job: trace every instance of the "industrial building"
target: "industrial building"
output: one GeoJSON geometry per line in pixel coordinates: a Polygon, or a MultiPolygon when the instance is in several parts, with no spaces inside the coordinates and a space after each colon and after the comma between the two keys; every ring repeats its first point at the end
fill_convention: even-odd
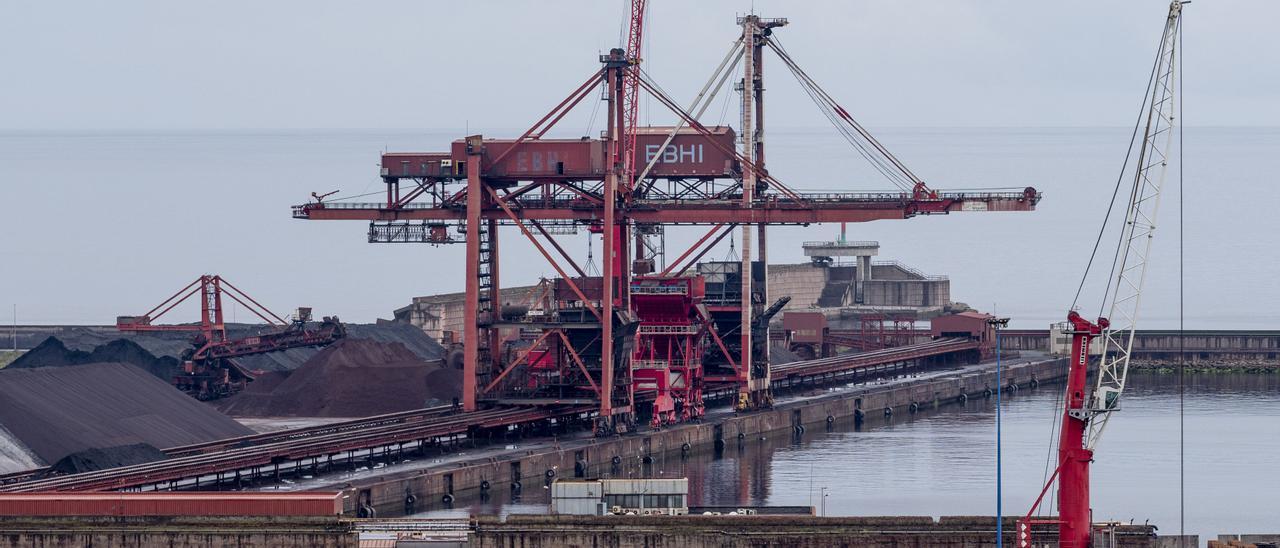
{"type": "MultiPolygon", "coordinates": [[[[914,321],[923,321],[948,312],[957,306],[951,299],[950,279],[943,275],[931,275],[897,261],[860,260],[854,265],[830,259],[846,244],[842,242],[805,242],[804,253],[814,259],[806,263],[769,265],[767,272],[768,293],[779,297],[788,296],[792,299],[782,308],[783,312],[796,311],[815,311],[824,313],[833,328],[857,328],[861,317],[877,315],[889,315],[914,321]]],[[[394,311],[394,320],[416,326],[444,344],[461,343],[465,316],[466,293],[452,293],[414,297],[411,303],[394,311]]],[[[503,288],[503,307],[515,310],[535,308],[546,286],[541,284],[503,288]]],[[[858,249],[878,251],[878,242],[856,242],[858,249]]],[[[775,317],[774,325],[780,325],[782,317],[775,317]]]]}
{"type": "Polygon", "coordinates": [[[660,478],[640,479],[559,479],[551,484],[551,513],[561,515],[684,515],[689,513],[687,478],[664,479],[660,478]]]}

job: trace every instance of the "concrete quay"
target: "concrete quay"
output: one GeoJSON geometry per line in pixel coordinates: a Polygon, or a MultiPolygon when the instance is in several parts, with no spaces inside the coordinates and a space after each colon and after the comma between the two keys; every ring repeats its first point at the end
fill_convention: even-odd
{"type": "MultiPolygon", "coordinates": [[[[493,492],[540,487],[559,476],[609,477],[622,475],[662,456],[675,456],[745,444],[777,432],[803,433],[803,429],[838,421],[860,421],[905,414],[989,396],[996,386],[996,372],[993,362],[917,374],[908,377],[828,390],[819,394],[781,398],[772,409],[739,415],[726,409],[715,410],[700,422],[610,438],[594,439],[585,434],[567,438],[531,440],[507,449],[478,450],[473,454],[390,466],[335,482],[334,478],[319,478],[294,484],[291,489],[337,490],[345,493],[345,512],[354,516],[362,505],[374,508],[379,515],[396,515],[450,507],[456,498],[493,492]]],[[[1014,390],[1061,379],[1066,373],[1065,359],[1039,358],[1005,364],[1002,379],[1007,389],[1014,390]]]]}
{"type": "Polygon", "coordinates": [[[359,545],[358,536],[350,524],[336,517],[264,517],[260,516],[238,517],[113,516],[107,517],[65,516],[49,517],[0,516],[0,548],[161,548],[184,547],[221,548],[264,547],[295,548],[354,548],[359,545]]]}
{"type": "MultiPolygon", "coordinates": [[[[854,517],[770,516],[734,517],[712,516],[656,517],[630,517],[530,516],[509,516],[504,522],[492,517],[478,519],[469,546],[475,548],[505,548],[511,546],[554,546],[634,548],[686,547],[695,548],[729,548],[741,546],[798,548],[855,547],[937,548],[997,548],[995,517],[945,516],[937,520],[927,516],[854,517]]],[[[1125,525],[1116,527],[1109,537],[1114,540],[1112,548],[1144,548],[1157,546],[1154,527],[1147,525],[1125,525]]],[[[1057,529],[1038,525],[1034,535],[1041,542],[1056,545],[1057,529]]],[[[1002,546],[1014,546],[1014,518],[1006,518],[1002,546]]]]}
{"type": "MultiPolygon", "coordinates": [[[[354,548],[369,540],[378,546],[417,547],[495,548],[547,546],[637,548],[687,547],[696,548],[765,547],[814,548],[831,546],[921,548],[995,548],[995,518],[987,516],[919,517],[908,516],[823,518],[810,516],[546,516],[515,515],[504,519],[485,517],[469,520],[368,520],[337,517],[285,518],[235,517],[208,518],[142,517],[0,517],[0,548],[54,548],[88,546],[108,548],[171,548],[176,546],[225,547],[286,547],[354,548]]],[[[1152,548],[1169,545],[1156,538],[1154,525],[1117,525],[1105,535],[1111,548],[1152,548]]],[[[1056,546],[1056,529],[1040,524],[1032,531],[1039,545],[1056,546]]],[[[1014,545],[1014,517],[1005,519],[1005,546],[1014,545]]]]}

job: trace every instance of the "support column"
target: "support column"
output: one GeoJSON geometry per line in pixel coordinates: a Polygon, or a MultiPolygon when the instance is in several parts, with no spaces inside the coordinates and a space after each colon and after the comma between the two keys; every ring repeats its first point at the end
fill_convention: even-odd
{"type": "MultiPolygon", "coordinates": [[[[761,34],[751,41],[753,70],[750,88],[754,94],[755,110],[753,139],[755,148],[754,155],[751,159],[760,170],[765,170],[765,144],[764,140],[765,126],[763,91],[763,47],[774,23],[761,24],[757,21],[754,29],[761,34]]],[[[756,363],[764,370],[757,381],[758,385],[755,389],[758,398],[757,405],[767,407],[773,403],[770,392],[771,376],[769,356],[770,343],[768,321],[753,334],[757,337],[754,343],[763,349],[756,358],[756,363]]],[[[762,311],[771,304],[768,286],[767,225],[762,223],[757,227],[758,261],[761,265],[762,282],[757,291],[760,296],[760,302],[754,305],[753,315],[762,311]]]]}
{"type": "Polygon", "coordinates": [[[462,398],[463,410],[469,412],[477,410],[477,365],[479,358],[480,335],[479,300],[480,240],[482,199],[481,162],[482,137],[477,135],[466,137],[467,157],[466,236],[466,280],[463,333],[463,346],[464,350],[462,398]]]}
{"type": "MultiPolygon", "coordinates": [[[[752,340],[751,332],[753,303],[752,245],[753,227],[749,224],[744,224],[741,229],[741,262],[740,271],[741,285],[740,356],[741,372],[739,376],[739,393],[736,407],[741,410],[754,408],[755,377],[753,373],[752,340]]],[[[743,35],[744,75],[742,83],[742,124],[743,152],[747,160],[754,163],[755,155],[753,89],[757,33],[756,16],[750,15],[742,18],[743,35]]],[[[742,203],[744,208],[751,208],[757,181],[757,174],[754,168],[747,167],[743,170],[742,191],[742,203]]]]}
{"type": "Polygon", "coordinates": [[[602,271],[601,314],[602,326],[600,404],[598,432],[601,425],[607,434],[613,427],[614,352],[613,337],[613,323],[615,299],[615,277],[618,273],[618,257],[617,249],[619,235],[615,207],[619,176],[623,161],[621,151],[623,125],[622,70],[618,65],[621,50],[613,50],[607,64],[606,77],[607,93],[607,132],[610,166],[604,182],[603,195],[602,271]]]}

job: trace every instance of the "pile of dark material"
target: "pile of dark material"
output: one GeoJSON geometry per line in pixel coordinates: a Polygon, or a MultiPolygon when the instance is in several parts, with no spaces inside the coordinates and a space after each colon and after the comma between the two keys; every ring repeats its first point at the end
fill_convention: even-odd
{"type": "Polygon", "coordinates": [[[80,471],[118,464],[145,462],[164,456],[157,450],[253,434],[251,430],[135,366],[118,363],[91,363],[64,367],[8,368],[0,371],[0,437],[0,441],[34,456],[38,465],[58,465],[69,471],[80,471]]]}
{"type": "Polygon", "coordinates": [[[261,375],[244,390],[234,396],[212,402],[219,410],[234,416],[259,417],[361,417],[434,406],[450,404],[461,394],[462,371],[445,366],[443,359],[426,359],[400,342],[379,342],[374,340],[349,337],[325,348],[291,372],[280,371],[261,375]]]}
{"type": "Polygon", "coordinates": [[[178,357],[188,345],[167,345],[174,348],[163,348],[152,343],[157,341],[166,342],[161,339],[146,339],[142,340],[123,338],[105,340],[100,344],[85,344],[85,338],[69,339],[73,346],[68,346],[66,341],[56,337],[49,337],[9,365],[7,369],[21,369],[79,365],[97,363],[127,363],[138,367],[161,379],[170,380],[181,370],[181,362],[178,357]],[[141,345],[147,343],[150,349],[141,345]]]}
{"type": "Polygon", "coordinates": [[[92,448],[70,454],[49,466],[52,472],[64,474],[77,473],[145,463],[168,458],[164,453],[152,445],[145,443],[133,444],[103,448],[92,448]]]}
{"type": "MultiPolygon", "coordinates": [[[[166,381],[170,381],[180,371],[182,354],[191,348],[192,332],[153,332],[144,334],[114,333],[97,328],[64,328],[55,336],[51,336],[10,364],[9,368],[32,368],[106,362],[128,363],[139,367],[166,381]]],[[[381,321],[376,324],[347,324],[347,338],[400,344],[423,360],[444,359],[446,351],[440,344],[419,329],[408,324],[381,321]]],[[[288,371],[298,368],[322,350],[310,346],[238,358],[237,362],[246,369],[252,371],[288,371]]],[[[228,324],[228,338],[240,338],[264,333],[271,328],[260,325],[228,324]]]]}

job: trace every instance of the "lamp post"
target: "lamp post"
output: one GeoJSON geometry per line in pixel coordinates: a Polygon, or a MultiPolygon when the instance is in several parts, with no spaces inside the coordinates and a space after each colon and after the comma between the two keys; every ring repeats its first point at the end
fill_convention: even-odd
{"type": "Polygon", "coordinates": [[[1002,405],[1002,385],[1001,334],[1001,329],[1008,326],[1009,318],[998,318],[992,317],[987,320],[988,325],[995,331],[995,346],[997,371],[996,376],[997,385],[996,392],[996,476],[997,520],[996,527],[997,531],[996,546],[1003,546],[1002,480],[1002,453],[1001,427],[1002,405]]]}

